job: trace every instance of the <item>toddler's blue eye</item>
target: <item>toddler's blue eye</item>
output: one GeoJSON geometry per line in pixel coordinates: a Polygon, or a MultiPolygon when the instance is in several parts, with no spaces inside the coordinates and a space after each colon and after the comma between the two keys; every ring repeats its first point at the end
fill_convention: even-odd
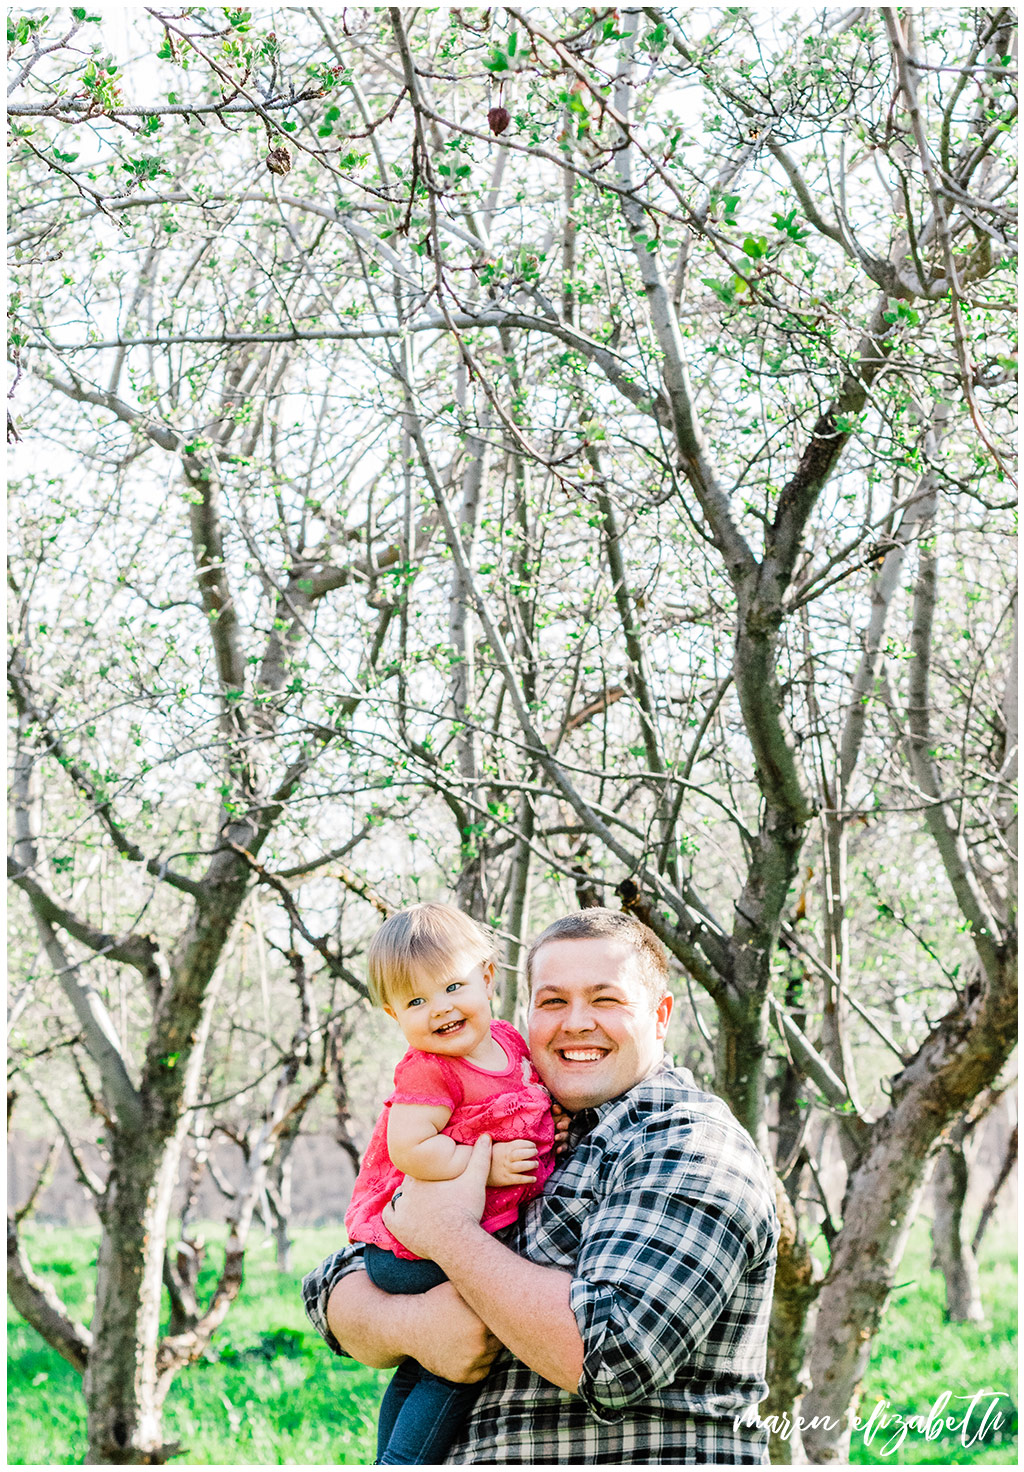
{"type": "Polygon", "coordinates": [[[453,982],[447,986],[446,991],[451,992],[458,989],[463,984],[460,982],[453,982]]]}
{"type": "Polygon", "coordinates": [[[416,1007],[423,1004],[424,999],[417,997],[411,999],[408,1003],[409,1008],[416,1007]]]}

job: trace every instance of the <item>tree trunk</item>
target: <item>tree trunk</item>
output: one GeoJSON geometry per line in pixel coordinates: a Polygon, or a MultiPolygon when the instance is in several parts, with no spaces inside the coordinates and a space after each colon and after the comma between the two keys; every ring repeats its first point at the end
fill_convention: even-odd
{"type": "MultiPolygon", "coordinates": [[[[803,1147],[809,1116],[807,1106],[802,1101],[806,1085],[804,1076],[788,1057],[781,1068],[777,1089],[776,1164],[794,1212],[798,1210],[798,1199],[802,1175],[803,1147]]],[[[799,1007],[799,991],[808,979],[803,967],[791,972],[786,984],[785,1001],[795,1024],[803,1031],[806,1026],[806,1013],[799,1007]]]]}
{"type": "Polygon", "coordinates": [[[281,1273],[289,1273],[292,1269],[291,1251],[293,1244],[288,1231],[291,1205],[292,1162],[289,1151],[282,1159],[279,1155],[274,1163],[266,1192],[272,1219],[272,1228],[275,1241],[277,1270],[281,1273]]]}
{"type": "Polygon", "coordinates": [[[935,1140],[948,1123],[995,1078],[1016,1042],[1015,954],[1003,953],[997,983],[970,991],[938,1025],[892,1085],[890,1109],[872,1125],[861,1158],[849,1178],[843,1209],[843,1227],[834,1240],[831,1264],[822,1288],[809,1364],[812,1387],[804,1399],[805,1447],[812,1463],[848,1462],[852,1413],[885,1303],[891,1290],[922,1189],[926,1162],[935,1140]]]}
{"type": "Polygon", "coordinates": [[[943,1273],[946,1289],[946,1320],[953,1322],[981,1322],[984,1318],[977,1265],[972,1247],[964,1235],[963,1215],[968,1185],[968,1168],[963,1141],[965,1130],[961,1121],[939,1151],[932,1179],[934,1214],[932,1228],[932,1267],[943,1273]]]}
{"type": "Polygon", "coordinates": [[[907,1148],[898,1130],[891,1126],[876,1140],[867,1159],[853,1177],[844,1207],[844,1227],[835,1240],[830,1268],[819,1298],[818,1314],[809,1362],[812,1387],[802,1402],[805,1422],[820,1421],[819,1425],[809,1424],[803,1440],[811,1463],[848,1462],[852,1410],[868,1362],[871,1341],[879,1325],[882,1310],[893,1284],[921,1191],[924,1160],[907,1148]]]}
{"type": "Polygon", "coordinates": [[[806,1346],[807,1320],[820,1288],[822,1272],[802,1236],[793,1206],[782,1183],[776,1177],[776,1200],[781,1229],[768,1343],[767,1378],[769,1393],[759,1412],[760,1417],[771,1424],[769,1451],[772,1464],[802,1464],[805,1460],[802,1438],[796,1418],[807,1383],[803,1368],[806,1346]]]}
{"type": "Polygon", "coordinates": [[[352,1120],[345,1065],[344,1050],[350,1036],[339,1016],[328,1024],[328,1061],[335,1112],[334,1138],[351,1163],[354,1175],[358,1175],[361,1164],[361,1154],[352,1133],[352,1120]]]}
{"type": "Polygon", "coordinates": [[[510,879],[507,928],[508,935],[500,994],[500,1017],[514,1024],[519,1003],[519,981],[520,969],[527,947],[527,935],[529,927],[529,886],[535,818],[531,795],[524,792],[520,798],[518,814],[518,830],[510,879]]]}
{"type": "Polygon", "coordinates": [[[973,1254],[977,1256],[984,1235],[995,1209],[997,1198],[1017,1159],[1018,1149],[1018,1127],[1015,1125],[1007,1145],[1003,1160],[996,1178],[988,1195],[972,1240],[971,1247],[973,1254]]]}
{"type": "Polygon", "coordinates": [[[718,1010],[718,1026],[715,1045],[715,1090],[726,1100],[736,1117],[751,1135],[767,1158],[769,1154],[765,1102],[765,1063],[767,1055],[767,1004],[764,992],[755,992],[732,998],[718,1010]]]}
{"type": "Polygon", "coordinates": [[[134,1135],[122,1129],[113,1132],[110,1176],[100,1211],[103,1228],[98,1260],[95,1308],[91,1325],[92,1341],[82,1384],[87,1406],[88,1462],[103,1464],[162,1464],[174,1450],[163,1444],[161,1425],[162,1401],[156,1367],[164,1260],[170,1200],[177,1174],[181,1141],[177,1134],[164,1143],[149,1132],[134,1135]]]}
{"type": "MultiPolygon", "coordinates": [[[[454,564],[449,594],[449,630],[451,646],[451,695],[456,735],[456,759],[466,806],[460,805],[463,826],[460,835],[460,870],[455,887],[455,904],[479,921],[486,922],[488,904],[480,812],[473,801],[478,797],[479,757],[473,703],[475,697],[474,622],[471,592],[459,566],[454,564]]],[[[489,457],[487,431],[490,427],[490,407],[486,402],[479,416],[480,434],[467,435],[459,524],[466,551],[471,556],[478,525],[482,490],[488,473],[489,457]]],[[[456,396],[461,409],[466,409],[467,391],[465,366],[461,364],[457,377],[456,396]]]]}

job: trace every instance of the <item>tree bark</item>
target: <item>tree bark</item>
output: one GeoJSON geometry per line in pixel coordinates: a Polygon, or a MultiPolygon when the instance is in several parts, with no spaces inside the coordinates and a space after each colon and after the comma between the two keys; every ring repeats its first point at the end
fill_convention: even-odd
{"type": "Polygon", "coordinates": [[[1017,1160],[1018,1148],[1018,1128],[1016,1124],[1008,1141],[1000,1168],[987,1197],[971,1242],[971,1249],[976,1258],[979,1252],[982,1240],[993,1215],[999,1194],[1017,1160]]]}
{"type": "MultiPolygon", "coordinates": [[[[481,922],[487,921],[487,894],[480,818],[478,810],[479,759],[473,702],[475,697],[474,616],[471,593],[458,563],[454,563],[449,595],[449,630],[452,653],[450,688],[456,733],[456,759],[461,793],[468,803],[462,809],[463,830],[460,834],[460,867],[455,886],[456,905],[481,922]]],[[[459,524],[466,551],[471,556],[479,522],[481,494],[489,469],[489,449],[487,435],[490,425],[489,405],[485,404],[479,416],[480,433],[467,435],[459,524]]],[[[460,369],[457,394],[461,408],[466,409],[465,367],[460,369]]]]}
{"type": "Polygon", "coordinates": [[[951,1132],[949,1139],[940,1146],[932,1177],[933,1214],[932,1231],[932,1267],[944,1275],[946,1294],[945,1318],[952,1322],[982,1322],[984,1317],[977,1264],[971,1244],[965,1239],[963,1216],[969,1180],[968,1165],[964,1148],[965,1128],[961,1120],[951,1132]]]}
{"type": "Polygon", "coordinates": [[[289,1157],[274,1162],[273,1179],[267,1186],[267,1197],[273,1220],[272,1226],[275,1243],[276,1266],[279,1273],[289,1273],[292,1269],[292,1252],[293,1242],[289,1234],[289,1222],[291,1211],[292,1162],[289,1157]]]}
{"type": "Polygon", "coordinates": [[[801,1432],[793,1415],[808,1384],[803,1368],[807,1319],[819,1291],[823,1274],[800,1231],[794,1208],[781,1182],[776,1177],[776,1201],[781,1228],[769,1333],[767,1371],[768,1395],[759,1412],[761,1419],[771,1423],[769,1452],[772,1464],[803,1464],[805,1458],[801,1432]]]}
{"type": "Polygon", "coordinates": [[[520,969],[526,953],[529,924],[529,889],[535,816],[531,795],[524,791],[519,800],[517,831],[510,881],[507,928],[509,936],[507,943],[500,997],[500,1015],[505,1020],[514,1023],[520,998],[519,993],[520,969]]]}
{"type": "Polygon", "coordinates": [[[9,1214],[7,1232],[7,1291],[13,1305],[27,1322],[80,1373],[84,1370],[92,1342],[90,1330],[71,1320],[53,1289],[35,1274],[22,1248],[15,1218],[9,1214]]]}
{"type": "Polygon", "coordinates": [[[890,1109],[870,1127],[869,1141],[849,1181],[843,1207],[843,1227],[833,1243],[832,1261],[819,1298],[817,1322],[809,1362],[812,1387],[804,1398],[805,1446],[812,1463],[848,1462],[852,1411],[868,1362],[871,1343],[896,1274],[923,1185],[926,1160],[937,1137],[950,1121],[996,1077],[1016,1043],[1015,951],[1005,950],[995,984],[985,982],[966,995],[938,1025],[892,1085],[890,1109]]]}
{"type": "Polygon", "coordinates": [[[118,1129],[111,1141],[111,1164],[106,1193],[99,1207],[103,1229],[99,1252],[91,1346],[83,1382],[87,1411],[88,1461],[116,1465],[165,1463],[172,1449],[164,1445],[161,1426],[162,1396],[159,1392],[156,1362],[167,1221],[180,1153],[180,1141],[176,1132],[168,1139],[152,1129],[138,1134],[118,1129]]]}

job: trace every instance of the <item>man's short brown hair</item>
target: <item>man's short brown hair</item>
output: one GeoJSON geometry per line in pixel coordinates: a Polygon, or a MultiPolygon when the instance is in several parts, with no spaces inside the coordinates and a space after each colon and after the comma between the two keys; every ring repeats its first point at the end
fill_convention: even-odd
{"type": "Polygon", "coordinates": [[[473,966],[494,960],[496,948],[493,933],[451,905],[438,902],[428,902],[411,906],[390,916],[373,937],[367,955],[369,989],[376,1006],[387,1007],[413,994],[424,978],[452,965],[457,960],[467,956],[473,966]]]}
{"type": "Polygon", "coordinates": [[[576,939],[615,939],[631,949],[635,957],[637,975],[655,1008],[670,989],[668,959],[665,947],[652,930],[632,914],[601,907],[590,907],[570,914],[550,924],[533,942],[528,953],[526,967],[528,990],[532,990],[533,968],[537,952],[548,942],[576,939]]]}

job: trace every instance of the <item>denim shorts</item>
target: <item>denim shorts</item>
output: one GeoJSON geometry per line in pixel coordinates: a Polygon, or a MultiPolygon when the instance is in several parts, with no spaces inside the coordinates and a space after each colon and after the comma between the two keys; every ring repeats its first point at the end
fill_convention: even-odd
{"type": "Polygon", "coordinates": [[[383,1291],[395,1295],[421,1294],[447,1281],[447,1276],[434,1262],[424,1259],[412,1260],[401,1258],[391,1251],[372,1244],[366,1244],[364,1248],[364,1266],[373,1284],[383,1291]]]}

